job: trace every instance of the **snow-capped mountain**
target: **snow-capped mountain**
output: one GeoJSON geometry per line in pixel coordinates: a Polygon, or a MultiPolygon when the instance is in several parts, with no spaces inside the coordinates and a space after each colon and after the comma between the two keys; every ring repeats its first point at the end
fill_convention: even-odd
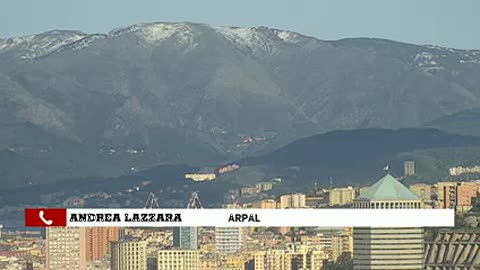
{"type": "Polygon", "coordinates": [[[110,38],[118,37],[127,34],[131,34],[135,35],[138,39],[144,42],[148,45],[154,46],[161,42],[171,38],[173,38],[181,45],[193,48],[195,47],[195,34],[191,26],[187,24],[183,23],[146,23],[144,24],[139,24],[127,27],[117,28],[108,33],[107,37],[110,38]]]}
{"type": "Polygon", "coordinates": [[[88,36],[87,34],[77,31],[70,31],[54,30],[40,34],[14,38],[0,39],[0,53],[5,54],[12,52],[18,57],[22,59],[32,59],[43,56],[84,38],[88,36]]]}
{"type": "Polygon", "coordinates": [[[79,49],[86,47],[93,41],[101,39],[113,39],[127,35],[133,35],[146,46],[155,46],[164,41],[170,39],[174,39],[181,45],[192,48],[198,45],[195,40],[196,34],[195,29],[201,27],[210,28],[239,48],[247,48],[253,51],[269,52],[276,46],[283,44],[294,44],[314,39],[294,32],[263,27],[211,27],[206,25],[186,23],[143,23],[130,26],[117,28],[106,34],[87,34],[76,31],[67,31],[55,30],[36,35],[14,38],[0,39],[0,53],[11,51],[15,51],[17,57],[24,59],[35,59],[57,51],[62,51],[66,48],[79,49]]]}
{"type": "MultiPolygon", "coordinates": [[[[359,38],[326,41],[289,31],[260,27],[228,27],[189,23],[144,23],[115,29],[107,33],[87,34],[76,31],[53,31],[26,37],[0,39],[0,150],[7,149],[9,155],[19,155],[18,160],[62,157],[59,162],[68,162],[74,148],[90,161],[96,160],[95,156],[116,160],[108,165],[115,171],[141,164],[146,166],[161,163],[187,162],[195,164],[214,160],[234,158],[273,148],[299,138],[330,130],[375,127],[393,128],[418,126],[440,117],[480,106],[480,51],[414,45],[379,39],[359,38]]],[[[66,163],[64,173],[87,169],[66,163]]],[[[88,168],[93,176],[99,172],[95,164],[88,168]]]]}
{"type": "Polygon", "coordinates": [[[215,27],[216,31],[235,45],[242,48],[247,48],[254,52],[257,51],[266,53],[270,53],[275,50],[275,47],[282,44],[293,44],[308,41],[309,38],[305,37],[293,32],[267,28],[263,27],[256,28],[242,27],[215,27]]]}

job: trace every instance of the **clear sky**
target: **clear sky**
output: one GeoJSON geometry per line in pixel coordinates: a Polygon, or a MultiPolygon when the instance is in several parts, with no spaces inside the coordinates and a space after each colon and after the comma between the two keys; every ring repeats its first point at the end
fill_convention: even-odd
{"type": "Polygon", "coordinates": [[[239,0],[235,1],[227,0],[130,0],[0,0],[0,38],[38,33],[54,29],[66,29],[81,30],[88,33],[100,33],[107,32],[113,28],[142,22],[161,21],[185,21],[198,22],[217,25],[252,26],[264,26],[290,30],[324,39],[336,39],[348,37],[371,37],[384,38],[419,44],[431,44],[459,48],[480,49],[480,1],[474,0],[451,1],[447,0],[332,0],[328,1],[318,0],[239,0]]]}

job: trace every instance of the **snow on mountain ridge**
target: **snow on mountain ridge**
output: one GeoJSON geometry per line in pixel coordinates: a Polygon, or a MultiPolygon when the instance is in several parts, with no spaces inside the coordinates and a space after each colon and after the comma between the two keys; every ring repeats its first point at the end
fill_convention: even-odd
{"type": "Polygon", "coordinates": [[[9,50],[18,50],[20,59],[33,59],[50,53],[57,50],[66,45],[79,40],[87,36],[87,34],[81,32],[75,31],[52,30],[41,34],[10,38],[3,40],[0,44],[0,53],[9,50]]]}
{"type": "Polygon", "coordinates": [[[266,27],[227,27],[222,26],[218,27],[213,27],[217,32],[232,42],[239,45],[248,47],[252,49],[263,49],[268,52],[276,42],[297,43],[301,41],[299,34],[289,31],[265,28],[266,27]]]}
{"type": "Polygon", "coordinates": [[[93,34],[87,36],[72,43],[66,45],[62,47],[55,51],[53,52],[59,52],[61,51],[70,49],[76,51],[74,50],[79,50],[83,48],[87,47],[93,42],[100,39],[104,39],[107,38],[107,34],[93,34]]]}
{"type": "MultiPolygon", "coordinates": [[[[124,27],[116,28],[105,34],[95,34],[91,35],[76,31],[55,30],[35,35],[19,37],[0,39],[0,53],[12,50],[16,57],[23,59],[33,59],[69,49],[78,50],[86,47],[96,40],[114,38],[128,33],[132,34],[147,46],[155,46],[166,40],[170,40],[188,50],[194,48],[198,45],[196,38],[202,31],[197,29],[207,28],[214,31],[241,49],[246,49],[252,52],[274,53],[280,44],[295,44],[315,39],[291,31],[262,27],[244,27],[212,26],[204,24],[187,23],[152,22],[154,23],[142,23],[124,27]]],[[[423,46],[430,49],[416,56],[414,62],[422,68],[430,70],[441,68],[432,56],[440,54],[434,51],[441,51],[452,54],[461,54],[465,56],[461,61],[467,63],[479,63],[479,50],[460,50],[430,45],[423,46]],[[433,55],[426,55],[427,51],[433,55]]]]}
{"type": "Polygon", "coordinates": [[[415,64],[420,68],[426,72],[431,73],[442,70],[444,70],[444,67],[439,64],[439,56],[428,52],[422,52],[416,54],[414,60],[415,64]]]}
{"type": "Polygon", "coordinates": [[[107,34],[108,37],[116,37],[122,35],[126,33],[134,33],[136,36],[141,38],[149,44],[156,44],[169,38],[175,36],[181,44],[186,45],[195,45],[194,40],[195,35],[193,30],[189,24],[183,23],[144,23],[142,24],[137,24],[130,26],[118,28],[114,29],[107,34]]]}
{"type": "Polygon", "coordinates": [[[7,50],[16,46],[24,42],[28,42],[32,40],[34,38],[33,34],[32,36],[28,36],[18,37],[9,38],[2,40],[1,41],[0,47],[0,51],[7,50]]]}
{"type": "Polygon", "coordinates": [[[240,49],[243,50],[247,50],[259,56],[264,55],[274,55],[279,50],[280,46],[288,44],[296,44],[306,40],[304,36],[293,32],[262,27],[212,27],[215,31],[240,49]]]}

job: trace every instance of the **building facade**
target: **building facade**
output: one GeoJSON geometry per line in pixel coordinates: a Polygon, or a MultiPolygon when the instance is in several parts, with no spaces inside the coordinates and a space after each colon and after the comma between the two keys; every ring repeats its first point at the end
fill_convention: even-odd
{"type": "Polygon", "coordinates": [[[456,182],[438,182],[437,185],[437,199],[438,203],[437,207],[447,209],[454,208],[456,204],[456,193],[458,183],[456,182]]]}
{"type": "Polygon", "coordinates": [[[277,202],[275,200],[271,199],[264,199],[266,200],[262,200],[258,202],[257,202],[255,206],[258,208],[263,209],[275,209],[277,206],[277,202]]]}
{"type": "Polygon", "coordinates": [[[124,240],[122,241],[116,241],[112,242],[111,247],[111,270],[147,270],[147,244],[146,242],[131,240],[124,240]]]}
{"type": "Polygon", "coordinates": [[[414,161],[405,161],[404,164],[404,175],[407,176],[412,176],[416,174],[416,165],[414,161]]]}
{"type": "Polygon", "coordinates": [[[216,251],[221,254],[228,254],[235,253],[240,251],[245,241],[246,232],[246,228],[242,227],[215,227],[215,239],[216,251]]]}
{"type": "MultiPolygon", "coordinates": [[[[296,208],[306,208],[306,195],[301,193],[296,193],[292,194],[287,194],[280,197],[280,199],[279,208],[283,209],[296,208]]],[[[281,234],[285,234],[289,232],[291,228],[289,227],[279,227],[277,231],[281,234]]]]}
{"type": "Polygon", "coordinates": [[[257,185],[256,186],[257,190],[261,192],[266,191],[273,189],[273,183],[271,182],[259,182],[255,184],[257,185]]]}
{"type": "Polygon", "coordinates": [[[254,254],[254,270],[292,270],[292,253],[288,251],[284,250],[269,250],[267,251],[259,251],[254,254]]]}
{"type": "Polygon", "coordinates": [[[106,256],[110,254],[111,247],[110,242],[119,240],[120,234],[120,227],[86,227],[86,237],[87,259],[88,262],[97,260],[106,256]]]}
{"type": "Polygon", "coordinates": [[[305,194],[297,193],[293,194],[290,194],[284,195],[280,197],[280,207],[281,209],[294,208],[305,208],[306,206],[306,198],[305,194]]]}
{"type": "Polygon", "coordinates": [[[86,241],[85,228],[69,227],[48,227],[46,230],[46,270],[86,270],[86,241]]]}
{"type": "Polygon", "coordinates": [[[200,260],[200,252],[197,250],[162,250],[157,252],[157,270],[199,270],[201,265],[200,260]]]}
{"type": "Polygon", "coordinates": [[[324,264],[329,258],[328,254],[321,250],[310,250],[305,252],[295,253],[291,255],[292,266],[292,270],[321,269],[323,268],[324,264]]]}
{"type": "Polygon", "coordinates": [[[353,229],[349,227],[345,227],[342,231],[335,232],[332,234],[331,255],[332,260],[336,261],[339,256],[343,253],[353,253],[353,229]]]}
{"type": "Polygon", "coordinates": [[[409,189],[416,195],[425,202],[430,201],[432,200],[433,190],[433,189],[432,185],[419,183],[420,184],[414,184],[409,186],[409,189]]]}
{"type": "Polygon", "coordinates": [[[177,249],[187,250],[198,249],[198,228],[196,227],[174,227],[173,230],[173,241],[174,247],[179,248],[177,249]]]}
{"type": "Polygon", "coordinates": [[[476,198],[480,197],[480,183],[476,182],[438,182],[438,192],[437,190],[438,203],[437,207],[440,208],[450,209],[454,209],[458,212],[465,212],[469,210],[473,205],[476,198]]]}
{"type": "MultiPolygon", "coordinates": [[[[382,270],[420,270],[424,269],[424,232],[422,228],[354,228],[353,235],[354,246],[353,250],[354,256],[354,270],[368,270],[373,269],[382,270]]],[[[354,203],[354,208],[387,209],[410,208],[423,208],[423,201],[391,175],[387,174],[362,194],[354,203]]]]}
{"type": "Polygon", "coordinates": [[[354,188],[350,187],[346,187],[348,188],[337,188],[330,190],[329,195],[329,205],[332,206],[340,206],[352,204],[356,196],[356,192],[354,188]]]}

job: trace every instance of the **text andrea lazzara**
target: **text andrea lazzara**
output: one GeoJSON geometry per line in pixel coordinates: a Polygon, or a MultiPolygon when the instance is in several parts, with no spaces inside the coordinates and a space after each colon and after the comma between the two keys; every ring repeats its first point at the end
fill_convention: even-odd
{"type": "Polygon", "coordinates": [[[182,218],[180,213],[126,213],[122,216],[125,217],[122,219],[120,213],[109,213],[105,214],[97,213],[96,214],[90,213],[91,214],[86,213],[76,214],[70,214],[69,222],[181,222],[182,218]]]}

